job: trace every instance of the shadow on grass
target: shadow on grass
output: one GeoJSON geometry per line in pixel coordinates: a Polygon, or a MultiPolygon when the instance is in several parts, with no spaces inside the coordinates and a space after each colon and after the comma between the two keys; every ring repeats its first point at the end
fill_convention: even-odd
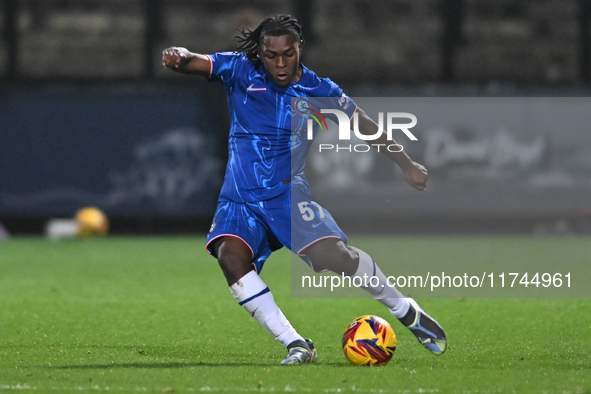
{"type": "MultiPolygon", "coordinates": [[[[249,367],[255,366],[260,367],[284,367],[279,364],[273,363],[251,363],[204,363],[200,362],[198,363],[138,363],[116,364],[101,364],[54,366],[41,366],[40,368],[61,370],[74,369],[86,370],[95,369],[135,368],[153,369],[180,368],[203,367],[238,367],[242,366],[249,367]]],[[[344,364],[336,363],[321,363],[325,366],[341,366],[344,364]]],[[[309,364],[312,365],[320,365],[318,364],[309,364]]]]}

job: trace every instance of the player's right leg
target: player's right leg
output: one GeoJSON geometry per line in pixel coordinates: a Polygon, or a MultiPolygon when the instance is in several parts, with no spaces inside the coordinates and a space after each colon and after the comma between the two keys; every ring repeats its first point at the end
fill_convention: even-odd
{"type": "Polygon", "coordinates": [[[262,269],[263,263],[271,252],[268,246],[264,227],[255,225],[256,220],[244,220],[248,213],[245,207],[236,206],[232,204],[220,203],[212,227],[208,236],[207,249],[209,253],[216,257],[234,297],[239,304],[268,332],[288,349],[288,355],[282,364],[296,364],[314,361],[316,357],[316,351],[311,341],[305,339],[299,335],[283,314],[275,302],[272,293],[256,271],[262,269]]]}
{"type": "Polygon", "coordinates": [[[314,361],[316,357],[316,351],[312,342],[299,335],[276,304],[273,296],[268,287],[253,268],[251,250],[240,238],[225,236],[216,239],[209,247],[213,250],[223,271],[231,291],[236,300],[262,327],[287,348],[288,354],[281,364],[299,364],[314,361]]]}

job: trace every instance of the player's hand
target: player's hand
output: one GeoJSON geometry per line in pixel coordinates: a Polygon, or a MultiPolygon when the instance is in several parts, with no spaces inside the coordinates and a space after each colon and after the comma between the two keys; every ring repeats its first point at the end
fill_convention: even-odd
{"type": "Polygon", "coordinates": [[[420,191],[426,190],[426,184],[428,177],[428,173],[426,168],[422,165],[413,161],[411,165],[403,171],[404,177],[407,182],[416,189],[420,191]]]}
{"type": "Polygon", "coordinates": [[[178,68],[192,58],[193,54],[185,48],[181,47],[171,47],[164,50],[162,54],[162,63],[164,67],[171,68],[178,68]]]}

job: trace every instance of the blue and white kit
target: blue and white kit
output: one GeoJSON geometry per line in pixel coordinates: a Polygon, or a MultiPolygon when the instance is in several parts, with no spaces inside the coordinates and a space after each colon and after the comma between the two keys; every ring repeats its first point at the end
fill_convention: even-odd
{"type": "Polygon", "coordinates": [[[222,82],[227,94],[231,125],[228,144],[229,156],[224,182],[218,201],[218,205],[207,240],[207,249],[210,254],[214,253],[210,246],[212,241],[223,236],[237,237],[245,242],[252,252],[255,267],[258,273],[271,252],[285,246],[299,255],[310,265],[310,261],[301,254],[306,247],[324,238],[339,238],[347,243],[347,238],[327,210],[317,203],[310,191],[304,172],[306,157],[312,142],[306,138],[306,117],[298,114],[292,106],[292,98],[303,98],[315,103],[314,98],[328,98],[331,107],[346,113],[351,119],[357,107],[354,101],[345,95],[340,87],[327,78],[321,78],[304,66],[300,80],[283,89],[266,76],[263,66],[256,67],[241,53],[225,52],[208,55],[211,65],[210,80],[222,82]],[[292,127],[294,120],[299,126],[292,127]]]}

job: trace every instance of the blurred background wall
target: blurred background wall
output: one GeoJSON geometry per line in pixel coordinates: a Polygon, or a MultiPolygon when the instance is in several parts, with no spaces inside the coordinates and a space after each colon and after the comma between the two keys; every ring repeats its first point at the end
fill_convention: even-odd
{"type": "MultiPolygon", "coordinates": [[[[303,62],[321,76],[328,76],[341,85],[350,96],[423,98],[464,97],[455,107],[470,104],[470,97],[578,98],[553,102],[546,107],[521,102],[521,113],[510,105],[507,114],[522,121],[509,124],[510,130],[486,129],[454,127],[434,131],[435,121],[422,129],[422,145],[409,147],[416,158],[430,167],[434,185],[423,205],[413,207],[414,196],[396,195],[401,175],[395,176],[394,189],[375,194],[375,190],[389,180],[376,177],[363,194],[350,193],[371,170],[389,165],[379,161],[355,163],[337,162],[335,168],[352,168],[334,176],[310,169],[311,178],[330,177],[331,201],[346,193],[368,209],[355,210],[325,201],[346,230],[425,232],[487,232],[528,231],[565,233],[591,231],[591,143],[587,117],[591,76],[591,0],[267,0],[245,1],[215,0],[0,0],[0,221],[13,233],[40,233],[47,218],[72,216],[81,206],[96,205],[110,216],[114,233],[207,232],[225,169],[228,120],[224,92],[220,85],[166,71],[160,64],[161,50],[175,44],[203,54],[235,49],[232,39],[240,27],[254,28],[264,17],[274,13],[291,13],[302,23],[306,40],[303,62]],[[530,161],[496,160],[492,152],[499,143],[521,147],[530,161]],[[536,125],[526,119],[537,111],[547,114],[558,107],[569,125],[561,130],[561,122],[544,128],[553,116],[536,125]],[[377,209],[390,192],[400,202],[377,209]]],[[[427,100],[416,104],[428,114],[427,100]]]]}

